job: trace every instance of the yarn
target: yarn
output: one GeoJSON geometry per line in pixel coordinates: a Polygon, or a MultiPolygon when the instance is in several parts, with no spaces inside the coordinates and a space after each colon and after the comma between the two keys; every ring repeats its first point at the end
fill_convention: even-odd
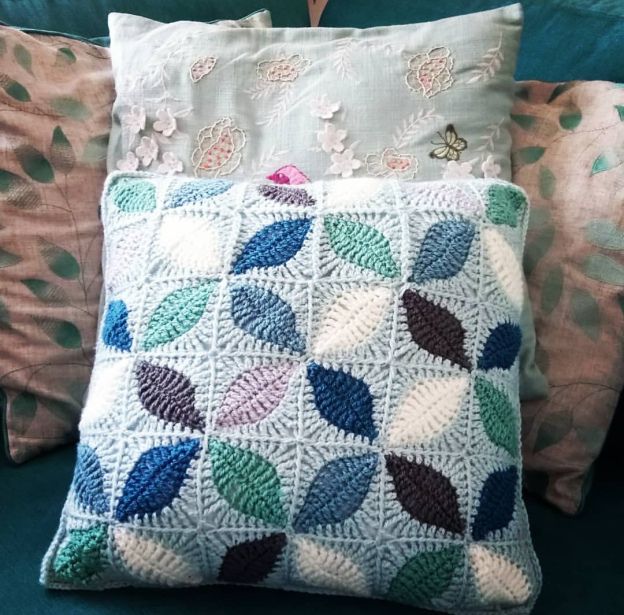
{"type": "Polygon", "coordinates": [[[104,321],[102,332],[102,338],[105,344],[111,347],[124,351],[130,351],[132,344],[132,338],[128,329],[128,318],[129,316],[128,309],[124,301],[120,300],[115,300],[108,305],[104,321]]]}

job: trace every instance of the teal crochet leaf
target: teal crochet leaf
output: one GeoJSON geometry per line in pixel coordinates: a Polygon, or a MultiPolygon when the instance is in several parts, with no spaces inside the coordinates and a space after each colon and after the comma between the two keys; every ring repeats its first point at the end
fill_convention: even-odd
{"type": "Polygon", "coordinates": [[[91,447],[79,443],[77,452],[76,469],[75,467],[73,482],[73,490],[76,498],[84,507],[97,514],[104,514],[108,511],[109,505],[109,501],[104,492],[104,485],[102,468],[97,454],[91,447]]]}
{"type": "Polygon", "coordinates": [[[389,240],[380,231],[369,225],[338,216],[328,215],[324,221],[324,226],[329,238],[329,243],[336,254],[348,262],[373,271],[384,277],[395,278],[401,273],[399,267],[393,258],[389,240]]]}
{"type": "Polygon", "coordinates": [[[491,441],[505,450],[512,455],[516,455],[518,451],[518,442],[516,412],[508,396],[497,388],[487,380],[481,377],[475,377],[475,393],[479,403],[479,410],[481,421],[488,436],[491,441]]]}
{"type": "Polygon", "coordinates": [[[129,213],[147,212],[155,209],[156,205],[156,189],[154,184],[150,181],[128,177],[122,177],[113,184],[110,190],[110,198],[117,208],[124,212],[129,213]]]}
{"type": "Polygon", "coordinates": [[[61,547],[56,556],[53,563],[53,569],[57,579],[68,583],[85,584],[103,570],[106,563],[105,551],[107,542],[107,525],[98,524],[88,529],[75,529],[68,532],[69,538],[61,547]]]}
{"type": "Polygon", "coordinates": [[[287,519],[283,503],[283,497],[280,479],[274,466],[260,455],[250,450],[237,447],[218,440],[211,440],[209,446],[213,480],[218,492],[235,510],[273,525],[283,527],[287,519]]]}
{"type": "Polygon", "coordinates": [[[199,321],[205,310],[208,301],[216,286],[216,282],[208,281],[194,286],[178,289],[167,295],[152,314],[148,323],[143,344],[144,349],[149,350],[170,342],[192,329],[199,321]]]}
{"type": "MultiPolygon", "coordinates": [[[[519,217],[522,216],[527,206],[527,200],[523,193],[518,189],[510,185],[494,184],[488,190],[488,203],[486,209],[486,216],[493,223],[499,225],[507,225],[515,228],[517,226],[519,217]]],[[[540,168],[540,192],[544,198],[550,198],[554,189],[555,178],[551,171],[545,167],[540,168]]]]}

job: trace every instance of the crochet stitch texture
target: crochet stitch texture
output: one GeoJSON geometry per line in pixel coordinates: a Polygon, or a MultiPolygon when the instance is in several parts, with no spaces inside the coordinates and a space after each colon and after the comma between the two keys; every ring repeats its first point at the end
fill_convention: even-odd
{"type": "Polygon", "coordinates": [[[94,372],[83,416],[75,475],[56,536],[42,565],[42,582],[51,588],[96,589],[136,584],[179,586],[223,582],[380,597],[452,613],[529,613],[542,583],[521,498],[518,395],[519,307],[514,297],[528,214],[526,198],[516,187],[497,180],[419,183],[349,180],[288,187],[119,173],[109,178],[102,205],[106,255],[106,297],[94,372]],[[141,238],[134,251],[116,249],[128,235],[141,238]]]}

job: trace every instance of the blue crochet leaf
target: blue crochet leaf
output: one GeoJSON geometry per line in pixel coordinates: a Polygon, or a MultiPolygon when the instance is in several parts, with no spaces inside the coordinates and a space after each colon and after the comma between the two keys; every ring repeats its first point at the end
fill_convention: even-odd
{"type": "Polygon", "coordinates": [[[241,274],[255,267],[264,268],[278,266],[284,264],[299,252],[311,227],[312,220],[307,218],[302,218],[291,220],[282,220],[269,225],[258,231],[246,244],[233,266],[233,273],[241,274]]]}
{"type": "Polygon", "coordinates": [[[73,489],[75,497],[81,505],[97,514],[102,514],[106,513],[109,507],[109,503],[108,498],[104,492],[103,473],[98,456],[92,448],[86,445],[79,444],[77,450],[77,458],[73,481],[73,489]]]}
{"type": "Polygon", "coordinates": [[[496,368],[509,369],[513,364],[517,356],[520,349],[522,338],[521,328],[516,324],[505,322],[499,324],[493,329],[491,329],[478,362],[478,367],[483,370],[487,370],[496,368]]]}
{"type": "Polygon", "coordinates": [[[168,207],[175,208],[187,205],[195,204],[219,195],[225,192],[231,188],[233,183],[230,181],[219,179],[213,180],[194,180],[185,183],[172,192],[167,203],[168,207]]]}
{"type": "Polygon", "coordinates": [[[423,283],[430,280],[451,278],[460,272],[467,258],[475,233],[475,227],[471,222],[461,219],[452,219],[436,223],[429,228],[424,239],[413,270],[412,280],[418,283],[423,283]]]}
{"type": "Polygon", "coordinates": [[[290,349],[297,352],[302,352],[305,347],[304,341],[297,329],[296,317],[290,305],[275,293],[257,286],[240,284],[231,288],[231,315],[236,326],[258,339],[275,345],[284,349],[290,349]]]}
{"type": "Polygon", "coordinates": [[[367,438],[371,442],[377,436],[378,432],[373,420],[373,399],[368,386],[365,382],[343,371],[326,368],[317,363],[310,363],[307,368],[307,377],[313,389],[315,404],[322,417],[340,430],[367,438]]]}
{"type": "Polygon", "coordinates": [[[477,513],[472,528],[472,535],[475,540],[482,540],[491,532],[503,529],[511,522],[515,510],[516,488],[518,477],[517,468],[511,465],[508,469],[492,472],[485,481],[481,491],[477,513]]]}
{"type": "Polygon", "coordinates": [[[136,515],[143,515],[160,512],[176,498],[187,476],[189,465],[196,455],[200,445],[199,440],[194,439],[183,441],[175,445],[154,447],[141,455],[130,472],[117,505],[115,516],[118,521],[125,521],[136,515]]]}
{"type": "Polygon", "coordinates": [[[128,310],[124,301],[120,300],[114,300],[108,306],[102,331],[102,338],[105,344],[123,351],[130,351],[132,344],[132,339],[128,327],[128,310]]]}
{"type": "Polygon", "coordinates": [[[296,532],[307,532],[316,527],[339,523],[349,518],[359,509],[369,491],[371,481],[375,472],[378,461],[376,453],[352,457],[344,457],[332,460],[324,465],[315,476],[309,489],[303,505],[293,523],[293,527],[296,532]]]}

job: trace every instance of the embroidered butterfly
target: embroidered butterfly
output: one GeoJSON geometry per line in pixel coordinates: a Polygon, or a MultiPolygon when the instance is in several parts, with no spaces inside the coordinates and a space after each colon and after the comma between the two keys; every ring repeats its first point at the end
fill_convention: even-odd
{"type": "Polygon", "coordinates": [[[430,158],[445,159],[449,161],[458,161],[462,152],[467,148],[467,141],[463,138],[459,137],[453,125],[448,123],[444,136],[438,131],[438,136],[442,139],[442,143],[432,142],[432,144],[438,146],[429,153],[430,158]]]}

